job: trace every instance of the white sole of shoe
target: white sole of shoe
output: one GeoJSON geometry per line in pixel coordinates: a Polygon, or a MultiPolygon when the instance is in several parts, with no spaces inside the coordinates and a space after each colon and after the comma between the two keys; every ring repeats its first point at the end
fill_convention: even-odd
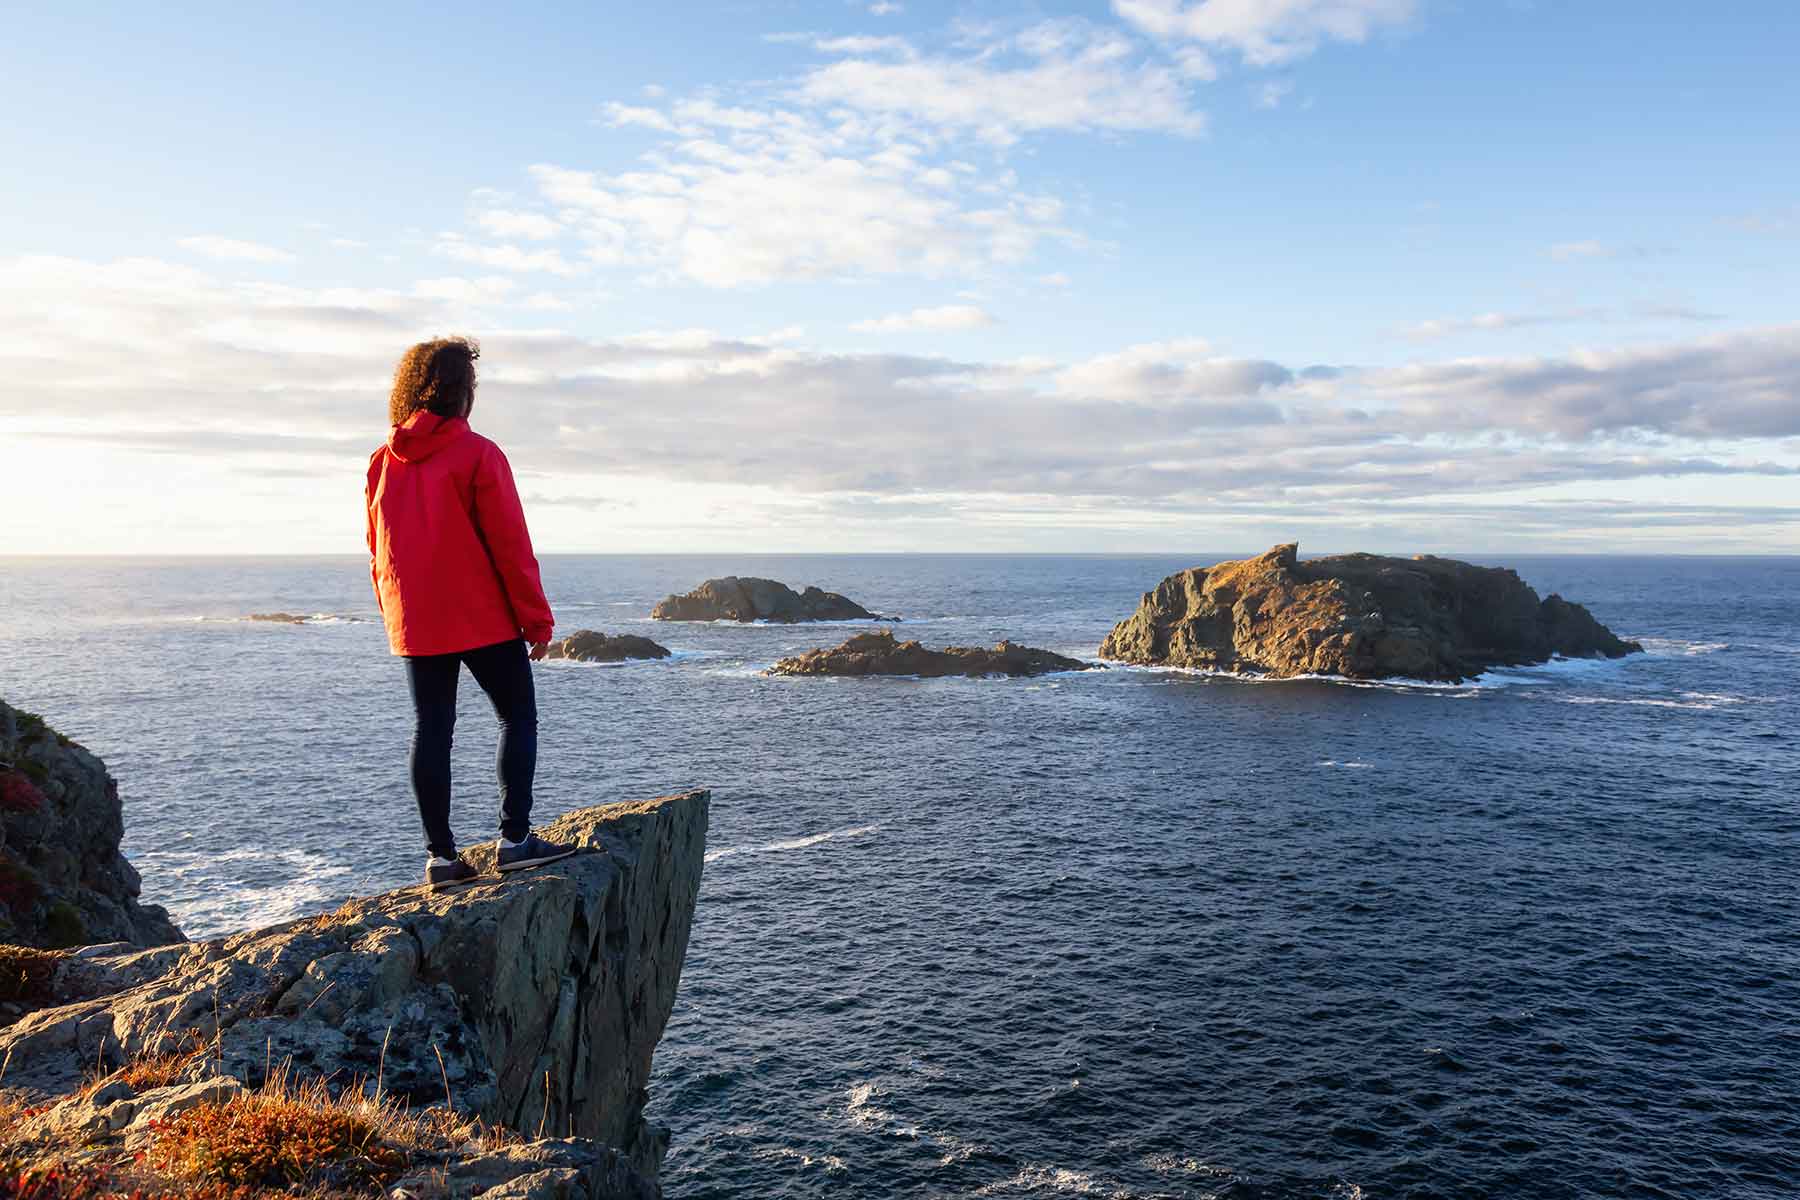
{"type": "Polygon", "coordinates": [[[497,865],[497,870],[502,873],[520,870],[543,865],[573,856],[576,852],[573,848],[556,854],[497,865]]]}

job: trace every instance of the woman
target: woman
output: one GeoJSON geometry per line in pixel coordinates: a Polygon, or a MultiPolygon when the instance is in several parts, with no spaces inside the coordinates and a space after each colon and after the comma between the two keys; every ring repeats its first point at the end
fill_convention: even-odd
{"type": "Polygon", "coordinates": [[[425,880],[433,890],[468,882],[479,873],[459,857],[449,822],[452,742],[460,667],[465,664],[494,707],[500,726],[498,757],[501,837],[496,865],[501,872],[535,866],[571,855],[574,848],[548,842],[529,831],[537,745],[537,719],[531,663],[546,656],[554,619],[543,591],[520,500],[507,460],[497,445],[469,429],[479,348],[471,339],[447,338],[414,345],[397,365],[390,401],[391,436],[371,457],[365,494],[372,580],[393,653],[404,658],[416,719],[409,770],[429,849],[425,880]]]}

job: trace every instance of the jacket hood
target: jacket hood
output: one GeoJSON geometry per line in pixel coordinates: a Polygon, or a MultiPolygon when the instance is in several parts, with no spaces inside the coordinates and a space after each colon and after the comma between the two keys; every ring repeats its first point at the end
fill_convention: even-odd
{"type": "Polygon", "coordinates": [[[405,423],[393,427],[387,442],[388,448],[399,461],[410,463],[421,462],[469,432],[469,423],[464,417],[446,417],[422,410],[411,415],[405,423]]]}

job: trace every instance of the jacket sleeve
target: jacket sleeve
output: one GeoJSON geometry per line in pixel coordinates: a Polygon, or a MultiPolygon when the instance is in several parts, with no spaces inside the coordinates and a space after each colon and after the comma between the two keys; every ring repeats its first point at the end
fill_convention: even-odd
{"type": "Polygon", "coordinates": [[[370,557],[370,578],[378,609],[385,617],[385,611],[382,600],[377,564],[375,520],[373,501],[373,492],[376,469],[375,458],[372,458],[370,469],[365,482],[366,541],[370,557]]]}
{"type": "Polygon", "coordinates": [[[539,567],[534,554],[521,503],[510,467],[499,447],[489,446],[477,469],[473,493],[475,522],[502,582],[507,597],[526,641],[534,643],[547,642],[552,638],[554,618],[541,584],[539,567]]]}

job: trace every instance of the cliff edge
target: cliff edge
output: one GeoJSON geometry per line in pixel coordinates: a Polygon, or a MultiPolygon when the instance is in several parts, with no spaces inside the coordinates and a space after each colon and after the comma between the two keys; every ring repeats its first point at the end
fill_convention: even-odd
{"type": "Polygon", "coordinates": [[[142,947],[183,941],[183,935],[161,907],[140,904],[140,875],[119,851],[125,828],[117,786],[100,759],[46,724],[42,718],[0,701],[0,942],[50,949],[119,941],[142,947]]]}
{"type": "Polygon", "coordinates": [[[1496,667],[1538,664],[1557,656],[1618,658],[1643,648],[1618,638],[1583,607],[1554,594],[1542,600],[1514,571],[1424,555],[1409,559],[1354,553],[1299,561],[1297,544],[1283,544],[1258,557],[1193,568],[1165,578],[1101,644],[1100,656],[1130,663],[1211,669],[1285,677],[1314,674],[1360,679],[1396,677],[1455,683],[1496,667]]]}
{"type": "MultiPolygon", "coordinates": [[[[700,886],[710,795],[704,790],[565,814],[542,832],[580,847],[581,854],[506,878],[491,874],[461,890],[433,893],[419,886],[353,901],[330,913],[206,942],[138,950],[112,945],[59,956],[44,971],[41,1006],[0,1032],[6,1087],[28,1115],[9,1132],[13,1146],[74,1146],[109,1139],[151,1144],[171,1130],[171,1115],[199,1105],[248,1104],[286,1080],[316,1080],[333,1093],[370,1093],[414,1110],[447,1105],[461,1117],[537,1137],[539,1151],[507,1151],[521,1161],[481,1177],[498,1184],[529,1167],[534,1172],[566,1172],[569,1186],[546,1194],[587,1196],[652,1194],[668,1132],[643,1118],[652,1054],[672,1010],[700,886]],[[146,1063],[161,1067],[152,1087],[143,1087],[146,1063]]],[[[413,1194],[476,1194],[444,1183],[461,1161],[461,1151],[413,1194]]],[[[493,844],[469,852],[474,865],[492,870],[493,844]]]]}

